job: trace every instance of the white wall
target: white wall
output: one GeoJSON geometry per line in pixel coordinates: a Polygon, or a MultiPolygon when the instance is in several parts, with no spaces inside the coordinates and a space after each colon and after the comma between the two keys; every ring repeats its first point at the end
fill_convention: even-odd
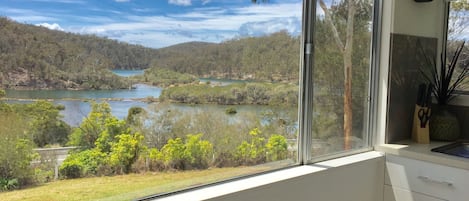
{"type": "Polygon", "coordinates": [[[317,163],[313,165],[308,165],[298,166],[242,179],[214,185],[178,193],[164,197],[158,197],[153,200],[166,201],[186,201],[199,200],[222,201],[289,201],[305,201],[309,200],[324,201],[382,201],[384,194],[384,165],[385,163],[384,154],[374,151],[371,151],[363,153],[349,156],[317,163]]]}
{"type": "Polygon", "coordinates": [[[307,175],[246,190],[210,199],[214,201],[266,200],[271,201],[309,201],[313,200],[324,201],[378,201],[383,200],[384,168],[384,159],[381,157],[349,165],[333,168],[307,175]]]}
{"type": "Polygon", "coordinates": [[[444,24],[444,4],[445,0],[435,0],[431,2],[418,3],[413,0],[394,0],[394,15],[392,31],[394,33],[406,34],[418,36],[432,37],[441,38],[443,33],[442,31],[444,24]]]}

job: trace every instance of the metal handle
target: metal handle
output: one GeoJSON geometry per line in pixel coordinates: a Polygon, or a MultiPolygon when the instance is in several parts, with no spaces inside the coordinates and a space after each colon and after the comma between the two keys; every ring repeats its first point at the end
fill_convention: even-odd
{"type": "Polygon", "coordinates": [[[424,176],[418,176],[418,178],[425,182],[434,183],[444,185],[450,187],[454,186],[453,185],[453,183],[451,182],[445,181],[441,181],[429,178],[430,177],[424,176]]]}

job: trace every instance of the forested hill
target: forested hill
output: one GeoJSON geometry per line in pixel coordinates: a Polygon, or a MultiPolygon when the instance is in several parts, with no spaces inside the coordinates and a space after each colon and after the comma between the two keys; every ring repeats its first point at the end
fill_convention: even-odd
{"type": "Polygon", "coordinates": [[[206,43],[196,42],[186,43],[159,49],[155,60],[152,61],[151,66],[158,68],[165,68],[182,73],[187,73],[195,75],[199,77],[210,77],[234,79],[245,79],[269,81],[294,81],[298,80],[300,47],[300,41],[299,37],[294,37],[285,32],[278,32],[276,33],[262,37],[252,37],[235,39],[219,43],[206,43]]]}
{"type": "Polygon", "coordinates": [[[42,27],[17,23],[6,18],[0,17],[0,81],[4,87],[49,88],[103,89],[128,87],[126,81],[110,73],[108,69],[143,69],[149,67],[150,59],[156,50],[136,45],[132,45],[91,35],[81,35],[52,30],[42,27]]]}
{"type": "Polygon", "coordinates": [[[293,37],[285,32],[281,32],[262,37],[239,38],[219,43],[189,42],[159,49],[152,49],[137,45],[133,45],[92,35],[82,35],[53,30],[37,26],[18,23],[0,16],[0,87],[9,88],[53,88],[76,89],[97,89],[128,88],[127,81],[109,72],[110,69],[167,69],[182,73],[186,73],[201,77],[279,81],[292,81],[298,78],[299,37],[293,37]]]}

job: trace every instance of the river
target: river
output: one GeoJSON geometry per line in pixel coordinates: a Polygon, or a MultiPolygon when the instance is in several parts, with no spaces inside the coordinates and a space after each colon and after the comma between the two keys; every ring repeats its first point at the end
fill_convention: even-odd
{"type": "MultiPolygon", "coordinates": [[[[113,100],[108,102],[111,107],[113,115],[120,119],[124,119],[127,115],[129,107],[141,107],[148,110],[152,104],[160,104],[158,103],[148,103],[135,100],[134,99],[150,97],[158,98],[161,94],[162,88],[141,84],[136,84],[134,89],[104,90],[16,90],[6,90],[7,98],[18,100],[7,102],[11,103],[28,103],[37,99],[44,99],[53,101],[56,104],[60,104],[65,106],[65,110],[61,111],[65,122],[72,126],[77,126],[82,122],[83,118],[87,116],[91,109],[89,100],[92,99],[98,102],[104,99],[120,99],[117,101],[113,100]]],[[[239,114],[252,114],[260,116],[262,112],[273,109],[276,110],[288,110],[284,108],[272,108],[268,106],[248,105],[227,106],[225,105],[197,105],[175,104],[171,104],[171,107],[178,109],[185,112],[206,111],[217,111],[224,112],[227,107],[235,107],[239,114]]],[[[127,77],[132,75],[143,74],[142,70],[120,70],[114,71],[117,75],[127,77]]],[[[209,79],[200,79],[201,82],[209,82],[223,85],[234,83],[240,81],[209,79]]]]}

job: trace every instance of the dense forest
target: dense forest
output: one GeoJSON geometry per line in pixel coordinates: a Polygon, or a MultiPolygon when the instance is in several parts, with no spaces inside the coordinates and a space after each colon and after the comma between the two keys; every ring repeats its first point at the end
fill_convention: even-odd
{"type": "Polygon", "coordinates": [[[152,61],[151,66],[161,68],[165,68],[179,72],[192,74],[201,77],[209,77],[235,79],[250,80],[273,81],[297,81],[299,70],[300,40],[299,36],[292,36],[285,32],[278,32],[262,37],[251,37],[234,39],[217,44],[194,42],[181,44],[165,48],[158,49],[157,59],[152,61]]]}
{"type": "MultiPolygon", "coordinates": [[[[128,80],[116,76],[109,71],[113,69],[150,69],[148,73],[161,69],[171,70],[180,73],[190,74],[199,77],[209,77],[271,81],[293,81],[298,79],[299,45],[299,37],[294,37],[285,32],[280,32],[262,37],[239,38],[219,43],[190,42],[159,49],[153,49],[96,36],[97,35],[82,35],[53,30],[37,26],[17,23],[7,18],[0,17],[0,69],[0,83],[5,88],[78,89],[104,89],[129,88],[128,80]]],[[[157,83],[157,80],[145,80],[152,83],[157,83]]]]}
{"type": "Polygon", "coordinates": [[[52,30],[42,27],[20,24],[6,18],[0,18],[0,58],[0,83],[6,88],[56,88],[79,89],[98,89],[127,88],[128,85],[125,80],[113,74],[108,70],[113,68],[124,69],[148,68],[148,62],[145,63],[145,58],[150,58],[151,49],[119,42],[90,35],[80,35],[52,30]]]}

